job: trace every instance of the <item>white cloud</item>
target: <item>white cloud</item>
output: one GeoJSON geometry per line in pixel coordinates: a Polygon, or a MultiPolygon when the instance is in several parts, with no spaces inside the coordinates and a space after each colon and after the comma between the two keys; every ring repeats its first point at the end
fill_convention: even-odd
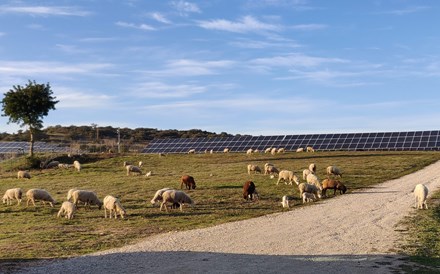
{"type": "Polygon", "coordinates": [[[389,11],[383,12],[381,13],[386,14],[401,15],[405,15],[415,13],[424,11],[428,9],[430,9],[430,7],[426,6],[417,6],[415,7],[410,7],[403,9],[389,11]]]}
{"type": "Polygon", "coordinates": [[[8,6],[2,5],[4,6],[0,6],[0,13],[11,13],[24,14],[42,16],[79,16],[83,17],[91,14],[90,12],[79,9],[75,7],[64,7],[58,6],[60,7],[52,6],[8,6]]]}
{"type": "Polygon", "coordinates": [[[339,63],[337,64],[345,63],[349,63],[349,61],[344,59],[336,58],[329,58],[309,56],[302,54],[290,54],[285,56],[279,56],[264,58],[258,58],[250,61],[250,64],[268,67],[316,67],[325,63],[339,63]]]}
{"type": "Polygon", "coordinates": [[[201,13],[201,11],[197,4],[181,0],[177,1],[172,1],[171,4],[181,15],[185,15],[189,13],[201,13]]]}
{"type": "Polygon", "coordinates": [[[57,105],[57,109],[60,108],[77,108],[81,109],[90,108],[103,108],[108,109],[111,105],[111,101],[115,98],[109,95],[101,94],[95,94],[92,92],[77,91],[69,88],[63,87],[52,87],[54,91],[54,95],[59,102],[57,105]]]}
{"type": "Polygon", "coordinates": [[[179,98],[191,96],[195,94],[203,93],[207,91],[207,88],[203,86],[199,86],[192,84],[170,85],[164,83],[158,82],[149,82],[147,83],[142,83],[133,89],[137,91],[131,93],[133,96],[145,98],[179,98]]]}
{"type": "Polygon", "coordinates": [[[171,24],[172,22],[169,20],[162,14],[158,12],[154,12],[149,14],[151,18],[152,18],[157,21],[161,23],[167,24],[171,24]]]}
{"type": "Polygon", "coordinates": [[[223,19],[219,19],[207,21],[199,21],[198,23],[200,27],[207,29],[219,30],[240,33],[254,32],[269,31],[281,31],[282,29],[281,25],[276,25],[262,22],[258,20],[251,16],[246,16],[235,22],[223,19]]]}
{"type": "Polygon", "coordinates": [[[217,74],[219,69],[226,69],[232,67],[236,62],[228,60],[210,61],[201,61],[185,59],[180,59],[168,62],[165,69],[161,70],[151,71],[146,71],[147,74],[157,76],[191,76],[210,75],[217,74]]]}
{"type": "Polygon", "coordinates": [[[307,31],[320,30],[328,28],[328,26],[324,24],[301,24],[299,25],[295,25],[291,27],[292,29],[296,30],[307,31]]]}
{"type": "Polygon", "coordinates": [[[112,65],[108,63],[91,63],[67,64],[56,62],[49,62],[27,61],[18,61],[14,62],[8,61],[0,61],[0,73],[10,75],[21,75],[25,76],[43,74],[85,74],[96,73],[101,71],[112,67],[112,65]]]}
{"type": "Polygon", "coordinates": [[[155,30],[155,28],[149,25],[145,24],[138,24],[130,23],[119,21],[115,23],[116,25],[121,27],[137,29],[141,30],[145,30],[150,31],[155,30]]]}

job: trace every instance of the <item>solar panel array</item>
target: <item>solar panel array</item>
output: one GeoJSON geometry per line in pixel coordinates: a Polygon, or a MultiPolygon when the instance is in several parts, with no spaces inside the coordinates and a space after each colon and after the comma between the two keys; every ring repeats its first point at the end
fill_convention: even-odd
{"type": "Polygon", "coordinates": [[[194,148],[197,154],[211,149],[215,152],[223,152],[224,148],[229,148],[230,152],[243,152],[249,149],[257,149],[261,151],[269,147],[282,148],[288,151],[295,151],[299,148],[305,148],[310,145],[317,151],[333,151],[337,150],[360,151],[389,150],[440,150],[440,130],[432,131],[389,132],[363,133],[346,133],[324,134],[292,135],[264,136],[246,136],[203,138],[184,138],[154,139],[141,153],[185,153],[194,148]]]}
{"type": "MultiPolygon", "coordinates": [[[[0,153],[27,153],[29,150],[29,142],[4,142],[0,141],[0,153]]],[[[41,142],[35,142],[34,145],[34,152],[59,152],[61,153],[70,151],[69,147],[58,145],[60,144],[56,144],[41,142]]]]}

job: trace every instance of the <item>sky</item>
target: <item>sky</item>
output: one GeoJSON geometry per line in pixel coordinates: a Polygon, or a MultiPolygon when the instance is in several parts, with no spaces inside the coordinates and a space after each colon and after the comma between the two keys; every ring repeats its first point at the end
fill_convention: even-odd
{"type": "MultiPolygon", "coordinates": [[[[15,85],[25,86],[29,80],[49,84],[59,104],[43,120],[45,126],[91,125],[136,128],[176,129],[180,130],[199,129],[219,133],[265,135],[433,130],[440,130],[440,1],[388,0],[355,1],[349,0],[219,0],[201,1],[167,0],[156,1],[138,0],[0,0],[0,99],[15,85]]],[[[0,132],[15,132],[21,128],[2,115],[0,119],[0,132]]]]}

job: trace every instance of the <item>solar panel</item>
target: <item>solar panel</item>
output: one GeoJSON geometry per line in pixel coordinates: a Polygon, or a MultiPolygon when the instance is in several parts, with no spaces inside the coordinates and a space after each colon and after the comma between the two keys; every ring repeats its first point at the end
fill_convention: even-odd
{"type": "Polygon", "coordinates": [[[158,139],[152,140],[142,151],[142,153],[186,153],[191,149],[196,149],[196,153],[201,153],[207,150],[212,150],[216,152],[223,152],[223,148],[229,148],[231,152],[244,152],[250,149],[256,149],[263,151],[268,148],[284,148],[288,151],[294,151],[298,148],[312,146],[315,150],[322,151],[347,150],[354,151],[368,150],[372,151],[377,150],[440,150],[440,130],[433,130],[431,131],[389,132],[355,133],[341,133],[290,135],[264,136],[242,136],[205,138],[158,139]]]}
{"type": "MultiPolygon", "coordinates": [[[[29,142],[10,142],[0,141],[0,153],[23,153],[28,151],[29,149],[29,142]]],[[[70,151],[70,147],[62,146],[58,144],[47,143],[43,142],[35,142],[34,145],[34,152],[49,152],[66,153],[70,151]]]]}

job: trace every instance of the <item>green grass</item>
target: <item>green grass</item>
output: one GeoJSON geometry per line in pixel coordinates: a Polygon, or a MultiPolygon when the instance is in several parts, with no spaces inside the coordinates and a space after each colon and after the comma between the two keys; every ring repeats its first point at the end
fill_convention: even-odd
{"type": "MultiPolygon", "coordinates": [[[[279,169],[293,170],[300,178],[303,170],[312,162],[318,166],[317,176],[324,178],[327,165],[336,165],[344,172],[342,182],[351,190],[363,188],[411,173],[440,159],[440,152],[318,152],[316,153],[288,153],[280,155],[255,154],[251,156],[241,153],[220,154],[170,155],[163,157],[156,155],[137,155],[114,157],[104,156],[100,157],[96,156],[84,158],[83,170],[79,173],[72,169],[68,170],[57,169],[40,171],[31,170],[32,180],[18,180],[16,176],[17,168],[25,165],[24,160],[16,160],[0,163],[0,193],[11,187],[20,187],[25,191],[31,188],[43,188],[49,191],[58,202],[55,208],[39,206],[26,207],[26,199],[21,206],[12,206],[0,205],[0,260],[55,258],[79,255],[132,243],[141,238],[164,232],[200,228],[233,221],[246,219],[286,210],[280,206],[281,197],[286,194],[298,197],[297,187],[283,184],[276,186],[276,180],[260,174],[250,176],[245,172],[248,163],[258,164],[261,168],[266,162],[274,163],[279,169]],[[125,220],[104,219],[104,212],[95,208],[86,210],[81,206],[73,220],[55,218],[61,202],[65,200],[67,192],[72,187],[96,191],[100,199],[109,194],[119,197],[129,216],[125,220]],[[149,203],[156,190],[165,187],[180,188],[179,177],[184,174],[193,175],[198,188],[186,192],[192,197],[196,204],[194,208],[184,208],[183,212],[172,210],[168,213],[159,211],[158,206],[154,207],[149,203]],[[122,163],[127,160],[136,163],[142,159],[144,172],[153,171],[153,177],[127,176],[122,163]],[[260,201],[249,202],[242,199],[242,184],[249,179],[253,180],[261,197],[260,201]]],[[[302,206],[299,198],[293,202],[293,208],[302,206]]]]}

